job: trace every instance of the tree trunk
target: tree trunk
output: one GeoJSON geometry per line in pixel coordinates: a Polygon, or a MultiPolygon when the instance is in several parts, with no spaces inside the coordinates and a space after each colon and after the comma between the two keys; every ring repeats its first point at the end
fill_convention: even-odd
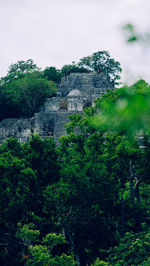
{"type": "Polygon", "coordinates": [[[135,203],[135,192],[133,180],[134,180],[133,169],[132,170],[133,165],[132,167],[132,161],[130,161],[129,165],[130,179],[130,196],[131,202],[134,207],[135,203]]]}
{"type": "Polygon", "coordinates": [[[140,196],[140,192],[139,187],[142,181],[138,180],[137,179],[135,186],[135,196],[137,200],[137,203],[140,204],[141,202],[140,196]]]}
{"type": "Polygon", "coordinates": [[[73,251],[75,258],[75,259],[77,262],[79,266],[81,265],[80,260],[77,249],[72,236],[69,230],[65,228],[63,231],[64,231],[66,239],[67,239],[73,251]]]}

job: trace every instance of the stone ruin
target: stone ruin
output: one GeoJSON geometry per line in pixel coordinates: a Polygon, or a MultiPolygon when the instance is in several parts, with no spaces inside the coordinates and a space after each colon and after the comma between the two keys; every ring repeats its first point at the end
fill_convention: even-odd
{"type": "Polygon", "coordinates": [[[41,108],[39,112],[34,114],[33,118],[15,118],[5,119],[0,122],[0,144],[7,139],[5,138],[13,137],[17,138],[20,143],[27,142],[32,134],[39,134],[43,138],[53,137],[56,143],[58,143],[59,137],[67,134],[64,126],[69,120],[69,115],[75,112],[82,113],[84,108],[93,104],[95,98],[100,97],[105,93],[107,89],[114,89],[113,81],[110,80],[108,76],[107,76],[102,73],[99,74],[95,73],[71,73],[71,74],[61,79],[61,83],[58,89],[57,97],[48,98],[45,103],[41,108]]]}

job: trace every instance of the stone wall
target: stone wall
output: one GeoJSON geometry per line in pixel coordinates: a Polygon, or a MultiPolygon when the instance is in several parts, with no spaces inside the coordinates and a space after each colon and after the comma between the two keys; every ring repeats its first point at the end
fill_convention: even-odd
{"type": "Polygon", "coordinates": [[[6,139],[11,137],[15,137],[22,143],[28,141],[29,138],[33,132],[33,127],[34,127],[33,123],[33,119],[23,118],[19,119],[13,118],[9,119],[7,119],[3,120],[0,124],[0,143],[1,143],[6,139]]]}
{"type": "Polygon", "coordinates": [[[1,143],[10,137],[16,137],[21,144],[28,141],[32,133],[39,134],[43,138],[47,138],[52,136],[57,143],[60,136],[66,135],[66,131],[64,126],[69,120],[68,116],[74,112],[82,113],[84,107],[92,104],[95,98],[100,97],[109,89],[113,89],[113,83],[109,79],[109,77],[102,74],[90,73],[73,73],[68,76],[63,78],[59,88],[57,96],[46,100],[45,105],[40,109],[39,113],[35,113],[35,115],[31,118],[16,118],[6,119],[0,122],[0,143],[1,143]]]}
{"type": "Polygon", "coordinates": [[[63,78],[61,82],[61,84],[58,91],[61,96],[62,97],[66,97],[72,89],[73,90],[77,89],[82,92],[84,98],[85,97],[92,97],[96,88],[98,88],[99,93],[101,93],[101,90],[106,92],[107,89],[112,89],[114,86],[112,81],[110,81],[109,77],[105,75],[102,73],[99,74],[95,73],[72,73],[68,76],[63,78]]]}

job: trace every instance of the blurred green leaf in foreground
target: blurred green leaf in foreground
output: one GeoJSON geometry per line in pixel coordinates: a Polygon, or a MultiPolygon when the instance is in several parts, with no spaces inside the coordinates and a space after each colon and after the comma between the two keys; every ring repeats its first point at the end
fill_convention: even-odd
{"type": "Polygon", "coordinates": [[[138,31],[136,29],[134,25],[130,23],[128,23],[124,25],[123,28],[124,33],[125,31],[126,38],[126,42],[131,43],[139,42],[148,43],[150,44],[150,35],[147,31],[142,33],[141,33],[138,31]]]}
{"type": "Polygon", "coordinates": [[[92,121],[92,123],[98,128],[111,131],[116,130],[122,132],[126,132],[130,136],[134,136],[142,131],[145,134],[149,134],[150,132],[150,85],[143,80],[140,80],[131,86],[125,86],[116,90],[115,92],[110,91],[100,99],[96,100],[97,113],[92,121]]]}

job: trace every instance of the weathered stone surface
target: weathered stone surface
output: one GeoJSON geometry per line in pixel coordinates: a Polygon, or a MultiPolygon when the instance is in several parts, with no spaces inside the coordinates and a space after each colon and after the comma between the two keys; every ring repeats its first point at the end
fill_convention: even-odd
{"type": "Polygon", "coordinates": [[[84,107],[88,106],[92,104],[95,98],[100,97],[105,93],[107,89],[113,89],[113,84],[108,77],[102,74],[90,73],[73,73],[68,76],[63,78],[59,88],[57,96],[46,100],[45,105],[40,109],[39,113],[37,113],[31,118],[25,118],[15,119],[17,118],[6,119],[0,122],[0,143],[10,137],[16,137],[21,144],[28,141],[32,133],[39,134],[43,138],[47,138],[52,136],[57,143],[60,136],[66,135],[66,131],[64,126],[69,120],[68,116],[74,112],[82,113],[84,107]]]}
{"type": "Polygon", "coordinates": [[[110,81],[109,77],[105,75],[102,73],[98,74],[92,73],[72,73],[68,76],[63,78],[61,84],[59,88],[59,92],[61,96],[62,97],[66,97],[71,90],[73,90],[77,89],[82,92],[84,97],[92,97],[95,88],[99,88],[99,92],[101,92],[101,90],[105,90],[113,88],[113,83],[111,82],[110,81]]]}
{"type": "Polygon", "coordinates": [[[15,137],[22,143],[28,141],[29,137],[30,137],[32,132],[33,132],[32,123],[32,117],[31,119],[21,118],[22,119],[10,118],[12,119],[7,119],[3,120],[0,124],[0,143],[1,143],[7,138],[11,137],[15,137]]]}

